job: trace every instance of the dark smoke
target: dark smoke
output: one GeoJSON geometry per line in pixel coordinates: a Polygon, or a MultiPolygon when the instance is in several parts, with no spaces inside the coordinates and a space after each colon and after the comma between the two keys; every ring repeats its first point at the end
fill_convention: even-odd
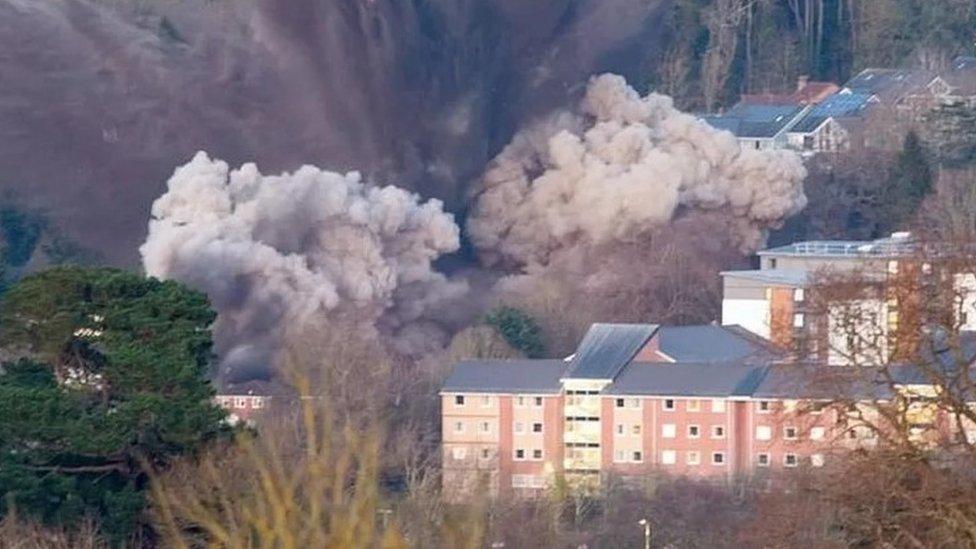
{"type": "Polygon", "coordinates": [[[116,263],[132,263],[145,234],[149,208],[174,167],[202,148],[234,165],[254,160],[271,173],[311,163],[342,171],[358,168],[377,181],[393,180],[428,197],[442,198],[451,210],[462,210],[466,182],[473,180],[524,120],[568,101],[591,73],[610,69],[633,77],[650,50],[665,0],[560,0],[532,3],[521,0],[193,0],[166,2],[67,0],[3,0],[0,9],[0,190],[12,189],[31,204],[48,210],[66,232],[116,263]]]}

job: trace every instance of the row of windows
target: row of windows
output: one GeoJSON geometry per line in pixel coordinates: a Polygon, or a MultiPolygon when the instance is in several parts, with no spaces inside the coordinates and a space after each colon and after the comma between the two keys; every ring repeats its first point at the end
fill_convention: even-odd
{"type": "MultiPolygon", "coordinates": [[[[614,463],[643,463],[643,453],[639,451],[629,451],[617,450],[614,454],[614,463]]],[[[513,458],[517,461],[533,460],[538,461],[543,459],[544,453],[542,449],[514,449],[513,458]]],[[[661,454],[661,464],[666,465],[673,465],[677,463],[677,450],[663,450],[661,454]]],[[[701,465],[701,453],[697,451],[685,451],[685,463],[692,466],[701,465]]],[[[800,463],[800,457],[794,453],[785,453],[781,464],[786,467],[797,467],[800,463]]],[[[758,453],[756,459],[756,465],[762,467],[769,467],[772,462],[770,453],[758,453]]],[[[468,447],[453,447],[451,456],[456,460],[465,460],[468,455],[468,447]]],[[[725,452],[712,452],[711,457],[711,464],[720,466],[726,463],[725,452]]],[[[822,467],[825,462],[824,454],[811,454],[810,459],[810,465],[814,467],[822,467]]],[[[478,455],[480,459],[491,459],[494,455],[493,448],[480,448],[478,455]]]]}
{"type": "MultiPolygon", "coordinates": [[[[482,421],[478,423],[478,432],[485,433],[491,433],[491,423],[487,421],[482,421]]],[[[454,425],[454,433],[463,433],[465,430],[465,423],[462,421],[456,421],[454,425]]]]}
{"type": "MultiPolygon", "coordinates": [[[[521,434],[525,433],[526,429],[526,424],[522,422],[514,422],[514,432],[517,434],[521,434]]],[[[531,423],[531,433],[543,433],[543,424],[539,422],[531,423]]]]}
{"type": "MultiPolygon", "coordinates": [[[[798,455],[793,453],[786,453],[783,457],[783,466],[788,467],[796,467],[800,464],[800,459],[798,455]]],[[[768,467],[771,463],[771,456],[767,453],[757,454],[757,465],[761,467],[768,467]]],[[[825,460],[823,454],[812,454],[810,457],[810,464],[814,467],[823,467],[825,460]]]]}
{"type": "Polygon", "coordinates": [[[251,409],[259,409],[264,407],[266,397],[262,396],[239,396],[233,397],[221,396],[217,398],[219,406],[229,409],[234,408],[236,409],[247,408],[249,404],[251,409]]]}
{"type": "MultiPolygon", "coordinates": [[[[515,397],[515,405],[519,407],[528,407],[526,406],[542,407],[543,403],[543,397],[539,396],[532,397],[520,396],[515,397]]],[[[454,405],[458,407],[466,406],[467,400],[467,395],[455,395],[454,400],[454,405]]],[[[492,406],[492,397],[489,395],[482,395],[480,398],[481,407],[488,408],[492,406]]]]}
{"type": "MultiPolygon", "coordinates": [[[[677,463],[677,451],[673,450],[663,450],[661,454],[661,463],[664,465],[673,465],[677,463]]],[[[701,454],[697,451],[688,451],[684,453],[686,458],[685,463],[688,465],[699,465],[701,462],[701,454]]],[[[726,457],[724,452],[713,452],[711,455],[711,464],[718,466],[723,466],[726,462],[726,457]]]]}
{"type": "MultiPolygon", "coordinates": [[[[725,426],[723,425],[711,425],[710,435],[712,439],[724,439],[726,435],[725,426]]],[[[662,438],[676,438],[677,430],[677,426],[674,424],[664,424],[662,427],[662,438]]],[[[687,438],[701,438],[701,427],[698,425],[687,425],[687,438]]]]}
{"type": "MultiPolygon", "coordinates": [[[[452,457],[456,460],[466,460],[468,453],[468,448],[460,446],[452,448],[452,457]]],[[[484,460],[491,459],[494,455],[494,449],[489,447],[483,447],[478,453],[479,458],[484,460]]]]}
{"type": "MultiPolygon", "coordinates": [[[[641,407],[641,400],[637,398],[615,398],[615,404],[616,408],[631,408],[636,409],[641,407]]],[[[698,399],[690,399],[685,401],[685,410],[688,412],[697,412],[702,411],[702,401],[698,399]]],[[[726,401],[722,399],[711,399],[710,406],[711,412],[718,413],[724,413],[726,410],[726,401]]],[[[677,399],[663,399],[662,408],[667,411],[673,411],[677,410],[677,399]]]]}
{"type": "MultiPolygon", "coordinates": [[[[772,439],[772,427],[761,425],[756,427],[756,439],[762,441],[767,441],[772,439]]],[[[783,426],[783,440],[799,440],[800,436],[798,428],[794,426],[783,426]]],[[[810,440],[822,440],[825,435],[825,427],[812,427],[809,432],[809,436],[810,440]]]]}
{"type": "Polygon", "coordinates": [[[517,448],[514,452],[513,456],[516,461],[522,461],[530,459],[528,456],[531,456],[531,459],[537,461],[543,459],[543,449],[533,449],[529,451],[525,449],[517,448]]]}

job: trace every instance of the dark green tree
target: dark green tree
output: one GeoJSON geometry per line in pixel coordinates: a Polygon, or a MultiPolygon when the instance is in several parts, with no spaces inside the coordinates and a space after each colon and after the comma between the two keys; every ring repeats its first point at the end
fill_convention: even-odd
{"type": "Polygon", "coordinates": [[[886,215],[882,218],[885,231],[904,229],[911,223],[923,199],[931,192],[933,183],[933,170],[925,147],[915,132],[911,130],[905,137],[902,151],[899,152],[891,169],[886,197],[886,215]]]}
{"type": "Polygon", "coordinates": [[[508,344],[530,358],[542,358],[545,354],[545,347],[543,343],[541,328],[531,316],[522,310],[508,306],[501,306],[488,313],[485,318],[485,323],[493,327],[501,334],[508,344]]]}
{"type": "Polygon", "coordinates": [[[96,517],[107,535],[120,540],[139,525],[146,483],[143,465],[163,466],[174,457],[193,452],[226,432],[223,412],[212,403],[214,391],[207,378],[212,362],[211,325],[216,317],[205,296],[174,282],[164,282],[109,268],[60,267],[29,276],[9,288],[0,304],[0,344],[26,358],[4,365],[0,375],[0,492],[7,495],[0,503],[0,511],[6,513],[13,504],[19,512],[33,515],[48,523],[69,525],[86,515],[96,517]]]}

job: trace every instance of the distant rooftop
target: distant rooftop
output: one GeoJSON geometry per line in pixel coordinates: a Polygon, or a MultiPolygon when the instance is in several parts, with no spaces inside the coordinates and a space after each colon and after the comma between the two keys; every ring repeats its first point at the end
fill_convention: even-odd
{"type": "Polygon", "coordinates": [[[855,257],[888,257],[904,255],[912,251],[913,241],[909,233],[893,233],[891,237],[884,238],[872,241],[857,241],[823,240],[798,242],[757,252],[761,256],[784,256],[855,257]]]}
{"type": "Polygon", "coordinates": [[[750,104],[741,102],[722,115],[711,115],[703,118],[706,122],[716,128],[729,131],[738,137],[751,138],[771,138],[776,136],[802,112],[804,108],[795,104],[784,105],[770,104],[750,104]]]}
{"type": "Polygon", "coordinates": [[[634,362],[627,367],[607,391],[608,394],[631,395],[713,397],[748,396],[761,384],[766,367],[762,366],[750,366],[708,363],[701,364],[691,363],[658,363],[634,362]]]}
{"type": "Polygon", "coordinates": [[[750,358],[762,357],[767,358],[773,354],[769,343],[738,326],[723,326],[708,324],[704,325],[676,326],[660,326],[656,335],[660,352],[676,362],[726,363],[740,361],[750,358]]]}
{"type": "Polygon", "coordinates": [[[481,392],[504,393],[546,394],[560,393],[561,388],[560,380],[566,369],[566,362],[561,360],[518,359],[520,360],[469,360],[458,363],[442,387],[444,392],[481,392]]]}
{"type": "Polygon", "coordinates": [[[817,129],[826,121],[831,118],[838,119],[861,116],[870,105],[871,95],[857,92],[850,93],[835,93],[814,107],[790,128],[790,133],[808,133],[817,129]]]}
{"type": "Polygon", "coordinates": [[[720,273],[723,277],[730,277],[746,279],[765,283],[776,284],[793,287],[802,287],[806,285],[810,275],[808,271],[800,270],[778,269],[763,269],[759,270],[724,271],[720,273]]]}

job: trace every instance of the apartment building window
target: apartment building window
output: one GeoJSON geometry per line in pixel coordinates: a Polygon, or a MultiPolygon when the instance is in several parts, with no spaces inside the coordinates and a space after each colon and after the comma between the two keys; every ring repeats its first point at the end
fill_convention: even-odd
{"type": "Polygon", "coordinates": [[[771,411],[771,401],[762,400],[757,403],[757,411],[761,413],[767,413],[771,411]]]}
{"type": "Polygon", "coordinates": [[[617,424],[616,429],[617,434],[620,435],[624,435],[625,433],[625,428],[624,424],[617,424]]]}
{"type": "Polygon", "coordinates": [[[455,423],[455,429],[454,429],[456,433],[460,433],[464,431],[464,423],[459,421],[455,423]]]}
{"type": "Polygon", "coordinates": [[[483,448],[481,451],[481,455],[482,459],[489,459],[491,456],[491,452],[489,448],[483,448]]]}
{"type": "Polygon", "coordinates": [[[686,409],[690,412],[696,412],[700,411],[700,401],[696,399],[691,400],[687,401],[686,409]]]}
{"type": "Polygon", "coordinates": [[[642,461],[642,452],[640,451],[633,451],[632,454],[632,461],[636,463],[641,463],[642,461]]]}
{"type": "Polygon", "coordinates": [[[631,426],[631,434],[635,436],[639,436],[641,433],[641,425],[637,424],[635,424],[631,426]]]}
{"type": "Polygon", "coordinates": [[[663,403],[663,406],[664,410],[671,411],[675,410],[675,400],[673,399],[665,399],[663,403]]]}
{"type": "Polygon", "coordinates": [[[514,459],[517,460],[524,460],[525,458],[525,450],[523,449],[516,449],[515,451],[515,455],[514,459]]]}
{"type": "Polygon", "coordinates": [[[265,398],[263,397],[253,397],[252,400],[252,408],[255,409],[259,409],[264,407],[265,398]]]}
{"type": "Polygon", "coordinates": [[[452,456],[454,460],[464,460],[466,457],[466,448],[462,447],[456,447],[452,449],[452,456]]]}
{"type": "Polygon", "coordinates": [[[516,399],[516,406],[519,407],[525,407],[526,405],[525,397],[523,396],[517,396],[516,399]]]}
{"type": "Polygon", "coordinates": [[[238,408],[245,408],[247,405],[247,400],[249,400],[245,397],[236,397],[235,400],[235,407],[238,408]]]}
{"type": "Polygon", "coordinates": [[[538,397],[534,397],[534,403],[535,407],[542,407],[543,405],[543,399],[544,398],[536,396],[538,397]]]}
{"type": "Polygon", "coordinates": [[[490,424],[487,422],[482,422],[480,426],[481,428],[481,432],[486,433],[490,432],[490,424]]]}
{"type": "Polygon", "coordinates": [[[793,326],[796,328],[803,328],[805,320],[803,313],[795,313],[793,316],[793,326]]]}
{"type": "Polygon", "coordinates": [[[625,406],[625,399],[623,398],[617,398],[615,402],[617,408],[624,408],[625,406]]]}
{"type": "Polygon", "coordinates": [[[771,440],[772,436],[772,429],[768,426],[763,426],[761,425],[756,427],[756,439],[762,441],[766,441],[771,440]]]}
{"type": "Polygon", "coordinates": [[[676,424],[663,424],[662,427],[662,438],[675,438],[676,434],[676,424]]]}
{"type": "Polygon", "coordinates": [[[803,288],[795,288],[793,294],[793,298],[795,302],[803,302],[805,298],[805,293],[803,288]]]}
{"type": "Polygon", "coordinates": [[[625,452],[621,450],[616,450],[614,453],[614,462],[624,462],[625,460],[625,452]]]}
{"type": "Polygon", "coordinates": [[[676,452],[673,450],[663,450],[661,454],[661,463],[665,465],[672,465],[676,463],[676,452]]]}
{"type": "Polygon", "coordinates": [[[887,269],[890,274],[897,274],[899,265],[898,266],[898,261],[894,260],[890,260],[887,265],[887,269]]]}
{"type": "Polygon", "coordinates": [[[825,427],[812,427],[810,430],[810,436],[811,440],[823,440],[825,433],[825,427]]]}
{"type": "Polygon", "coordinates": [[[694,465],[696,466],[700,464],[700,453],[697,451],[689,451],[686,455],[686,463],[689,465],[694,465]]]}
{"type": "Polygon", "coordinates": [[[485,396],[482,396],[481,403],[482,407],[486,408],[491,407],[491,397],[487,395],[483,395],[485,396]]]}
{"type": "Polygon", "coordinates": [[[532,431],[535,433],[542,433],[543,431],[543,424],[541,423],[533,423],[532,427],[532,431]]]}
{"type": "Polygon", "coordinates": [[[712,425],[711,436],[714,439],[721,439],[725,438],[725,429],[723,425],[712,425]]]}
{"type": "Polygon", "coordinates": [[[533,449],[533,455],[532,453],[533,460],[541,460],[543,457],[543,450],[541,449],[533,449]]]}
{"type": "Polygon", "coordinates": [[[811,465],[814,467],[823,467],[825,461],[823,454],[812,454],[810,458],[811,460],[811,465]]]}
{"type": "Polygon", "coordinates": [[[757,455],[757,465],[761,467],[768,467],[770,464],[770,454],[766,453],[761,453],[757,455]]]}
{"type": "Polygon", "coordinates": [[[688,438],[699,438],[700,434],[700,427],[697,425],[688,425],[688,438]]]}
{"type": "Polygon", "coordinates": [[[456,395],[455,398],[455,405],[458,406],[464,406],[465,404],[465,399],[464,395],[456,395]]]}
{"type": "Polygon", "coordinates": [[[789,453],[784,455],[784,467],[796,467],[798,463],[797,455],[795,454],[789,453]]]}
{"type": "Polygon", "coordinates": [[[714,452],[712,455],[712,465],[725,465],[725,454],[722,452],[714,452]]]}
{"type": "Polygon", "coordinates": [[[795,440],[798,438],[797,431],[796,427],[790,426],[786,426],[784,429],[784,440],[795,440]]]}
{"type": "Polygon", "coordinates": [[[711,402],[711,408],[712,412],[717,413],[724,413],[726,410],[726,404],[725,400],[721,399],[713,399],[711,402]]]}
{"type": "Polygon", "coordinates": [[[627,402],[630,408],[635,409],[640,408],[640,399],[636,398],[628,398],[627,402]]]}
{"type": "Polygon", "coordinates": [[[521,434],[525,432],[525,424],[522,422],[515,422],[514,426],[514,430],[516,434],[521,434]]]}

